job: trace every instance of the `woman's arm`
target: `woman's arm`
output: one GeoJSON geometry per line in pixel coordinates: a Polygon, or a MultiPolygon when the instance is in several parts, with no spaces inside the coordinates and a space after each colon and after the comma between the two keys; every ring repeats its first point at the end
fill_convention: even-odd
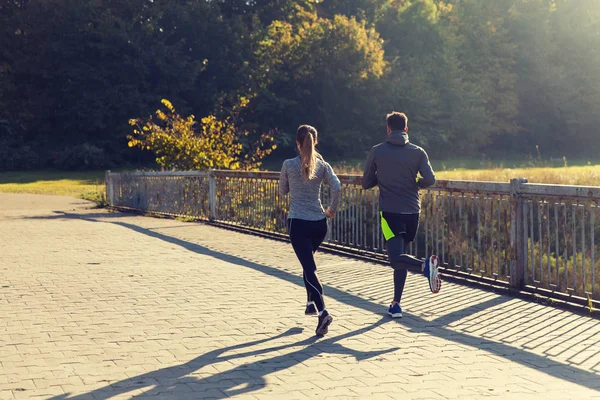
{"type": "Polygon", "coordinates": [[[289,188],[289,183],[287,173],[287,161],[284,161],[280,175],[279,184],[279,194],[283,196],[284,196],[289,193],[290,189],[289,188]]]}
{"type": "Polygon", "coordinates": [[[337,211],[339,204],[341,196],[341,184],[339,179],[336,175],[331,166],[327,163],[325,163],[325,175],[324,179],[331,188],[331,203],[328,210],[329,217],[333,217],[337,211]]]}

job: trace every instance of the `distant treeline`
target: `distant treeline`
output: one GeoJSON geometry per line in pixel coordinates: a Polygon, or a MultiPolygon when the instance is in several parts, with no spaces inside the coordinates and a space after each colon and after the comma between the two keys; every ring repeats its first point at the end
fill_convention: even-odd
{"type": "Polygon", "coordinates": [[[273,155],[281,157],[292,154],[295,128],[302,123],[310,123],[319,129],[322,153],[333,159],[362,158],[367,150],[385,134],[385,114],[394,109],[408,113],[411,139],[427,148],[433,158],[534,153],[537,144],[545,156],[581,156],[597,154],[600,148],[597,132],[600,122],[600,8],[597,0],[263,0],[6,0],[0,1],[0,170],[48,167],[71,168],[100,168],[152,162],[152,155],[127,147],[128,119],[148,116],[159,107],[161,98],[168,98],[182,115],[227,115],[242,96],[252,99],[241,115],[240,127],[257,133],[275,130],[279,149],[273,155]]]}

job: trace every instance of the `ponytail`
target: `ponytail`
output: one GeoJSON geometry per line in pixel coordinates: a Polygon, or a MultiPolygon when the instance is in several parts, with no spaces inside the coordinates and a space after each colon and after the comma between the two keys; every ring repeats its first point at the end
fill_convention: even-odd
{"type": "Polygon", "coordinates": [[[321,158],[316,149],[315,146],[317,142],[317,132],[314,127],[307,125],[301,125],[297,131],[297,141],[299,146],[302,168],[302,176],[305,181],[309,181],[315,177],[317,158],[321,158]]]}

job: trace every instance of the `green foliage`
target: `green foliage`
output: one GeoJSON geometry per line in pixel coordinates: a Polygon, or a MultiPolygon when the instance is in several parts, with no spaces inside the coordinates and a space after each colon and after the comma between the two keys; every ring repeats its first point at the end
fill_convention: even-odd
{"type": "Polygon", "coordinates": [[[131,116],[147,114],[163,96],[204,113],[210,111],[221,93],[236,90],[243,84],[239,69],[247,54],[245,41],[239,38],[248,27],[221,20],[217,9],[205,2],[185,1],[176,3],[140,0],[121,2],[106,0],[80,2],[71,0],[58,0],[51,3],[39,0],[25,2],[12,2],[0,12],[0,26],[4,29],[0,63],[7,85],[0,90],[0,118],[17,121],[26,127],[26,140],[34,145],[38,151],[51,153],[61,151],[65,147],[87,142],[102,148],[109,147],[115,152],[123,152],[126,148],[127,122],[131,116]]]}
{"type": "Polygon", "coordinates": [[[37,153],[32,149],[30,145],[26,144],[23,137],[24,132],[22,127],[15,123],[7,120],[0,120],[0,171],[28,170],[37,168],[40,164],[40,159],[37,153]]]}
{"type": "MultiPolygon", "coordinates": [[[[276,132],[282,156],[293,154],[295,128],[302,123],[312,123],[321,133],[321,149],[326,156],[341,159],[362,158],[370,145],[380,141],[385,134],[384,115],[393,109],[408,113],[411,140],[426,146],[433,157],[456,156],[502,155],[511,152],[523,155],[539,143],[551,157],[596,154],[600,148],[596,132],[600,120],[600,53],[593,50],[600,44],[600,10],[596,0],[283,0],[147,1],[10,0],[0,4],[0,170],[32,168],[56,163],[63,168],[75,166],[73,150],[93,153],[91,146],[104,152],[106,163],[147,162],[146,153],[126,148],[130,117],[151,114],[160,98],[170,98],[184,114],[211,115],[222,122],[243,95],[252,98],[235,122],[241,131],[276,132]]],[[[254,138],[241,137],[244,151],[251,151],[254,138]]]]}
{"type": "Polygon", "coordinates": [[[514,121],[518,101],[514,93],[515,75],[510,71],[513,61],[510,45],[506,43],[506,34],[501,21],[494,20],[499,27],[492,26],[488,23],[503,7],[479,1],[463,1],[455,5],[429,0],[404,2],[402,7],[387,8],[376,24],[386,41],[386,55],[392,61],[392,71],[389,77],[391,87],[396,88],[395,92],[390,94],[389,101],[393,108],[405,110],[413,122],[408,125],[417,132],[416,141],[432,148],[433,155],[442,145],[445,151],[456,151],[465,154],[474,154],[488,143],[492,134],[511,133],[517,130],[514,121]]]}
{"type": "Polygon", "coordinates": [[[55,164],[57,168],[65,170],[97,170],[110,167],[103,149],[85,142],[84,144],[71,147],[59,154],[55,164]]]}
{"type": "Polygon", "coordinates": [[[105,208],[111,205],[107,201],[105,189],[103,188],[102,190],[98,190],[91,192],[87,192],[81,195],[81,198],[95,203],[95,208],[105,208]]]}
{"type": "Polygon", "coordinates": [[[37,168],[39,165],[39,158],[36,152],[33,151],[30,146],[23,145],[23,146],[16,147],[8,145],[6,141],[0,141],[0,171],[6,171],[27,170],[37,168]]]}
{"type": "MultiPolygon", "coordinates": [[[[251,170],[260,167],[262,159],[277,147],[271,143],[275,140],[271,134],[261,134],[257,145],[250,151],[245,151],[243,144],[237,135],[248,136],[248,131],[239,132],[234,120],[230,117],[220,120],[213,115],[202,118],[199,123],[195,121],[195,117],[191,115],[185,118],[178,114],[170,101],[163,99],[162,101],[165,111],[160,109],[156,111],[156,122],[151,116],[148,120],[138,119],[132,119],[129,123],[134,128],[133,135],[128,136],[130,146],[152,151],[157,156],[156,161],[160,166],[170,169],[185,170],[230,169],[242,169],[251,170]]],[[[239,105],[234,111],[234,116],[238,113],[237,108],[243,108],[249,100],[242,98],[239,105]]]]}
{"type": "Polygon", "coordinates": [[[183,222],[197,222],[198,220],[197,218],[193,217],[186,216],[184,217],[178,217],[174,218],[178,221],[183,222]]]}
{"type": "Polygon", "coordinates": [[[600,9],[597,2],[592,0],[570,1],[532,0],[513,6],[515,41],[518,45],[519,73],[520,78],[518,92],[523,101],[519,118],[521,125],[532,134],[528,138],[531,144],[544,143],[545,147],[560,148],[586,154],[592,154],[600,149],[600,144],[597,139],[596,128],[600,122],[600,83],[597,78],[600,74],[600,54],[592,49],[597,48],[600,37],[600,9]]]}
{"type": "MultiPolygon", "coordinates": [[[[277,20],[269,26],[256,51],[260,63],[258,68],[259,94],[254,104],[255,118],[273,125],[292,135],[299,124],[309,121],[322,133],[322,142],[326,152],[342,154],[350,152],[358,145],[364,146],[364,127],[375,128],[372,118],[376,115],[373,84],[383,77],[386,66],[381,41],[377,32],[356,19],[338,15],[331,19],[320,18],[313,14],[299,11],[294,24],[277,20]]],[[[288,140],[292,145],[294,140],[288,140]]]]}

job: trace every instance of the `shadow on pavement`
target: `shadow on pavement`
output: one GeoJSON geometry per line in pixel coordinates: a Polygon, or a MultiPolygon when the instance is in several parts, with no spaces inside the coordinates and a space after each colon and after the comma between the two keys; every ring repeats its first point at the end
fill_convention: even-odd
{"type": "MultiPolygon", "coordinates": [[[[495,355],[547,374],[556,378],[574,383],[591,389],[600,390],[600,379],[598,374],[567,365],[517,347],[472,334],[451,329],[448,326],[488,307],[495,307],[513,300],[510,296],[500,296],[481,303],[449,313],[430,322],[415,315],[399,320],[383,319],[374,325],[347,334],[316,342],[314,338],[302,341],[292,346],[309,346],[312,351],[354,355],[357,359],[373,357],[383,353],[362,353],[347,349],[334,342],[366,332],[388,321],[404,325],[414,332],[422,332],[442,338],[447,341],[484,350],[495,355]],[[319,348],[315,348],[315,343],[319,343],[319,348]]],[[[75,218],[97,223],[110,223],[179,246],[191,252],[208,256],[230,263],[249,268],[303,287],[303,281],[301,277],[284,271],[221,252],[212,250],[204,246],[167,235],[130,223],[118,220],[131,215],[98,213],[90,214],[71,214],[65,213],[53,216],[33,218],[48,219],[75,218]]],[[[233,348],[228,348],[210,352],[180,366],[163,369],[111,385],[96,392],[108,391],[114,395],[125,392],[114,391],[119,384],[126,385],[146,379],[153,379],[165,371],[172,371],[182,367],[184,373],[175,373],[181,383],[189,383],[204,384],[213,381],[208,378],[200,380],[184,376],[213,360],[220,361],[219,355],[233,348]]],[[[354,307],[377,314],[382,314],[382,305],[336,288],[327,287],[327,296],[354,307]]],[[[268,366],[274,371],[287,368],[297,363],[296,358],[301,362],[313,356],[310,351],[301,349],[289,355],[277,356],[267,361],[261,368],[268,366]]],[[[240,380],[228,379],[228,373],[244,371],[248,374],[256,365],[250,363],[248,367],[241,366],[227,372],[220,373],[214,387],[230,395],[239,394],[232,389],[240,384],[230,385],[240,380]],[[217,382],[227,382],[221,387],[217,382]]],[[[259,370],[247,383],[256,389],[264,386],[264,376],[267,372],[259,370]]],[[[526,310],[515,310],[513,304],[505,304],[504,311],[509,319],[511,313],[526,312],[526,310]]],[[[264,341],[257,341],[242,345],[238,348],[248,347],[264,341]]],[[[147,385],[139,384],[128,391],[147,385]]],[[[155,395],[162,386],[152,391],[155,395]]],[[[265,351],[277,351],[276,347],[265,351]]],[[[284,335],[294,334],[292,330],[284,335]]],[[[524,308],[530,303],[524,303],[524,308]]]]}
{"type": "Polygon", "coordinates": [[[357,361],[368,359],[398,350],[395,348],[380,351],[362,352],[347,348],[336,342],[368,332],[390,321],[386,318],[364,328],[324,340],[314,336],[292,344],[281,345],[253,351],[238,352],[243,349],[302,333],[303,328],[293,328],[279,335],[272,337],[211,351],[183,364],[165,368],[117,382],[91,392],[71,397],[67,394],[54,397],[51,399],[106,399],[138,389],[147,388],[143,396],[150,396],[169,393],[173,391],[177,392],[177,385],[187,385],[197,392],[204,392],[204,396],[214,398],[225,398],[262,389],[266,386],[265,376],[294,366],[322,354],[338,354],[354,356],[357,361]],[[244,364],[223,372],[213,373],[204,378],[197,378],[189,375],[207,366],[236,359],[274,353],[297,347],[300,349],[289,353],[277,355],[271,358],[244,364]],[[224,354],[235,350],[235,354],[227,355],[224,354]]]}

